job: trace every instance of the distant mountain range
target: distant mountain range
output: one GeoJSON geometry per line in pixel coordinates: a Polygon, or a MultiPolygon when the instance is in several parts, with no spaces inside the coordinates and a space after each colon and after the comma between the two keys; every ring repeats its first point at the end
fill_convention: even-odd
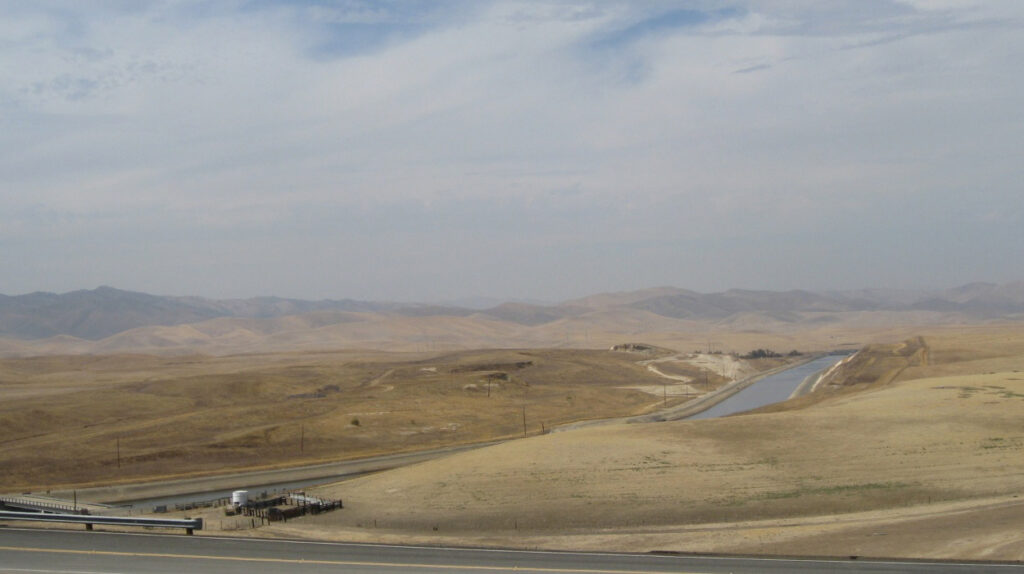
{"type": "Polygon", "coordinates": [[[60,294],[40,292],[16,296],[0,295],[0,336],[24,339],[38,339],[64,335],[90,340],[99,340],[137,327],[182,325],[218,318],[270,318],[308,314],[323,311],[337,311],[375,313],[396,313],[408,315],[466,315],[474,312],[467,309],[414,304],[397,304],[342,300],[309,301],[274,297],[260,297],[247,299],[217,300],[194,297],[159,296],[102,286],[93,290],[83,290],[60,294]]]}
{"type": "MultiPolygon", "coordinates": [[[[311,329],[347,321],[364,320],[367,315],[415,318],[464,318],[479,322],[501,322],[530,327],[599,314],[624,317],[639,313],[674,320],[727,322],[738,317],[758,317],[766,321],[793,323],[829,321],[830,315],[863,312],[927,312],[958,315],[971,320],[1024,319],[1024,281],[1006,284],[976,283],[940,291],[915,291],[876,289],[825,292],[732,290],[708,294],[668,287],[621,293],[601,294],[553,305],[505,303],[483,310],[452,306],[337,300],[310,301],[269,297],[234,300],[218,300],[195,297],[158,296],[106,287],[60,294],[40,292],[15,296],[0,295],[0,337],[29,341],[64,336],[87,341],[102,340],[133,329],[199,324],[220,319],[268,320],[302,316],[301,326],[311,329]]],[[[262,326],[262,331],[284,329],[279,321],[262,326]]],[[[209,327],[200,330],[208,335],[209,327]]]]}

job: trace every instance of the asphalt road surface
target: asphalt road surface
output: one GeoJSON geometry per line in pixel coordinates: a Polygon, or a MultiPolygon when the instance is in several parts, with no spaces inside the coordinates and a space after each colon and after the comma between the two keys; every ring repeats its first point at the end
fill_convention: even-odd
{"type": "Polygon", "coordinates": [[[516,551],[351,544],[144,534],[121,534],[98,532],[26,529],[0,526],[0,573],[118,574],[123,573],[165,574],[194,573],[257,574],[286,572],[297,574],[339,572],[362,574],[427,573],[435,572],[482,573],[632,574],[666,572],[687,573],[894,573],[898,572],[959,573],[1024,573],[1024,564],[938,563],[867,560],[816,560],[694,556],[678,556],[516,551]]]}

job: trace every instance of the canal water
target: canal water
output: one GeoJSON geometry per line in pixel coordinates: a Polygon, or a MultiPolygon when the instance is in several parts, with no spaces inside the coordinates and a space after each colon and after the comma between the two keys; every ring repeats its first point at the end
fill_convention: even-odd
{"type": "Polygon", "coordinates": [[[796,388],[809,376],[829,368],[843,358],[843,356],[828,355],[793,368],[767,377],[712,407],[706,410],[687,418],[686,420],[695,420],[721,417],[754,409],[770,404],[787,400],[796,388]]]}

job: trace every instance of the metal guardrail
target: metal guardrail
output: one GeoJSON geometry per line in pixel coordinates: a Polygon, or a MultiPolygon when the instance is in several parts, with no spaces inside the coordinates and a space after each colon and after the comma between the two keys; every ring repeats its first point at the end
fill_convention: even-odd
{"type": "Polygon", "coordinates": [[[5,496],[0,498],[0,509],[4,506],[9,506],[41,512],[63,512],[74,513],[78,512],[78,508],[72,504],[63,504],[55,502],[47,502],[40,500],[5,496]]]}
{"type": "Polygon", "coordinates": [[[59,514],[5,511],[0,511],[0,520],[18,520],[75,523],[85,524],[87,530],[91,530],[94,524],[143,527],[180,528],[185,528],[188,535],[192,535],[195,530],[200,530],[204,527],[202,518],[190,519],[178,519],[144,518],[65,514],[59,514]]]}

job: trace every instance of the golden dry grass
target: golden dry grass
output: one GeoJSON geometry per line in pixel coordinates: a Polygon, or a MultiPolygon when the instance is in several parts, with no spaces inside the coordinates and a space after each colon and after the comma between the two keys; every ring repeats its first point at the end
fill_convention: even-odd
{"type": "Polygon", "coordinates": [[[531,438],[325,487],[323,493],[346,500],[346,510],[277,527],[272,532],[370,540],[412,539],[481,544],[643,550],[778,552],[970,557],[1024,559],[1024,518],[1018,501],[1024,482],[1024,329],[1000,327],[939,330],[922,339],[930,351],[927,365],[903,367],[891,383],[856,393],[835,395],[808,409],[701,421],[603,427],[531,438]],[[964,544],[958,525],[980,537],[964,544]],[[1000,519],[986,524],[980,517],[991,513],[1000,519]]]}
{"type": "MultiPolygon", "coordinates": [[[[636,414],[662,404],[661,397],[626,387],[645,385],[657,388],[668,382],[637,363],[650,356],[623,352],[571,350],[497,350],[447,353],[312,352],[214,357],[199,356],[165,357],[139,355],[42,357],[0,360],[0,490],[53,488],[59,485],[128,481],[335,460],[540,434],[553,425],[579,420],[636,414]]],[[[702,378],[701,369],[674,363],[674,372],[702,378]]],[[[711,375],[712,387],[726,381],[711,375]]],[[[688,399],[672,396],[669,405],[688,399]]]]}
{"type": "MultiPolygon", "coordinates": [[[[802,399],[768,412],[710,421],[611,426],[535,437],[327,487],[322,492],[346,499],[345,511],[273,526],[260,534],[359,540],[438,542],[576,548],[1024,559],[1024,505],[1018,497],[1024,482],[1024,329],[1019,324],[892,329],[866,315],[861,323],[774,331],[650,331],[628,338],[675,349],[832,348],[872,345],[846,373],[838,392],[802,399]]],[[[521,435],[524,404],[531,436],[559,421],[635,413],[659,405],[660,397],[622,388],[666,382],[636,362],[647,357],[600,351],[500,351],[438,353],[308,352],[212,357],[94,356],[0,360],[0,489],[147,478],[337,459],[521,435]],[[120,436],[122,468],[117,470],[114,448],[120,436]]],[[[564,345],[605,344],[606,331],[585,336],[567,327],[564,345]]],[[[675,363],[658,367],[671,376],[702,375],[675,363]]]]}

